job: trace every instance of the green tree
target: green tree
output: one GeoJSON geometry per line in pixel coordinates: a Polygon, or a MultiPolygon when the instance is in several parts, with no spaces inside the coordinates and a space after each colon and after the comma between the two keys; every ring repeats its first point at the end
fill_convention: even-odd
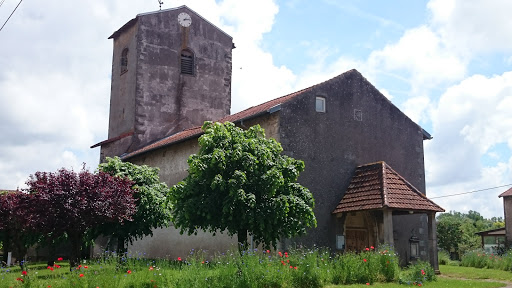
{"type": "Polygon", "coordinates": [[[266,139],[264,131],[259,125],[243,130],[228,122],[223,124],[219,123],[206,122],[202,127],[204,134],[199,138],[200,152],[196,155],[191,155],[188,160],[189,174],[184,180],[171,188],[171,199],[173,206],[173,221],[176,227],[189,234],[197,233],[198,229],[211,232],[226,231],[231,236],[237,233],[239,245],[247,244],[247,233],[251,234],[255,242],[275,247],[279,239],[283,237],[288,238],[305,234],[308,227],[316,227],[316,219],[313,212],[314,200],[309,190],[296,182],[300,172],[304,171],[304,162],[281,154],[283,150],[280,144],[273,139],[266,139]]]}
{"type": "Polygon", "coordinates": [[[119,157],[111,158],[107,157],[106,162],[99,165],[99,170],[114,176],[122,178],[127,178],[134,183],[132,188],[135,192],[133,196],[135,199],[136,209],[137,209],[130,222],[118,223],[106,223],[97,228],[96,234],[110,235],[117,238],[117,246],[119,255],[125,252],[125,245],[145,236],[153,235],[153,229],[158,228],[168,227],[171,217],[171,211],[168,198],[169,190],[166,184],[161,182],[159,178],[159,169],[144,165],[140,166],[127,162],[122,162],[119,157]]]}
{"type": "Polygon", "coordinates": [[[454,211],[440,214],[437,218],[437,234],[439,247],[447,251],[455,253],[460,257],[467,252],[481,247],[481,238],[475,233],[482,231],[498,228],[502,225],[502,218],[495,218],[487,219],[480,215],[480,213],[476,211],[470,210],[467,214],[454,211]]]}

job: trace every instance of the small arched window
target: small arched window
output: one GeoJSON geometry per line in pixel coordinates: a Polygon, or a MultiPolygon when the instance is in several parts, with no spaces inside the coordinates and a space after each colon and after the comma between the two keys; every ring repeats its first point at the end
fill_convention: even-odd
{"type": "Polygon", "coordinates": [[[181,74],[192,75],[194,75],[194,55],[192,51],[188,49],[185,49],[181,51],[181,74]]]}
{"type": "Polygon", "coordinates": [[[121,74],[125,73],[128,69],[128,48],[125,48],[122,52],[121,58],[121,62],[120,64],[121,68],[120,71],[121,74]]]}

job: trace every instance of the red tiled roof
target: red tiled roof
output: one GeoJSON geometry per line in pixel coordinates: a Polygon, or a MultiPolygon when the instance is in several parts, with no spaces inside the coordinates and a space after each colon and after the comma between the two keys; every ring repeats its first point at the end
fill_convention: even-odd
{"type": "Polygon", "coordinates": [[[345,194],[332,214],[353,211],[381,209],[387,207],[399,210],[426,211],[444,212],[445,210],[430,200],[389,166],[384,162],[377,162],[357,167],[350,184],[345,194]]]}
{"type": "MultiPolygon", "coordinates": [[[[274,107],[278,107],[280,104],[285,103],[303,93],[312,89],[315,85],[308,88],[277,98],[256,106],[254,106],[234,114],[230,115],[216,121],[219,122],[236,122],[256,117],[262,114],[271,113],[274,107]]],[[[200,125],[177,133],[164,138],[121,157],[123,160],[140,154],[152,150],[176,143],[196,137],[199,137],[203,133],[200,125]]]]}
{"type": "Polygon", "coordinates": [[[132,135],[134,134],[134,131],[132,129],[131,131],[124,133],[116,137],[111,138],[98,143],[91,146],[90,148],[93,148],[104,145],[105,144],[113,142],[132,135]]]}
{"type": "Polygon", "coordinates": [[[498,197],[503,197],[512,196],[512,188],[509,188],[509,189],[499,195],[498,197]]]}

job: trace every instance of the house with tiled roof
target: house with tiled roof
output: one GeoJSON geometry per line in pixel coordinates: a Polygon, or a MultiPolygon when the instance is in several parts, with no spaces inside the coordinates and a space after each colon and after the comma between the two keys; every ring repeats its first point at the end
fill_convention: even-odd
{"type": "MultiPolygon", "coordinates": [[[[200,126],[206,120],[223,122],[230,121],[243,128],[258,124],[265,129],[266,135],[280,142],[286,155],[303,160],[306,166],[298,181],[312,192],[315,199],[314,210],[318,225],[304,236],[292,239],[282,239],[280,248],[285,249],[294,245],[325,247],[337,252],[361,250],[371,246],[392,245],[404,265],[418,259],[428,260],[437,268],[437,252],[435,213],[445,211],[426,197],[423,141],[433,139],[428,133],[404,114],[356,70],[347,71],[329,80],[230,115],[227,107],[231,102],[230,87],[232,38],[185,6],[139,15],[113,34],[114,46],[111,104],[108,139],[92,146],[101,148],[101,158],[119,156],[125,161],[159,167],[161,180],[172,186],[187,177],[187,157],[199,151],[198,140],[202,133],[200,126]],[[164,36],[175,40],[159,39],[164,36]]],[[[134,242],[129,249],[145,253],[150,257],[176,257],[192,249],[225,250],[236,242],[236,238],[200,233],[191,236],[181,235],[173,227],[154,231],[154,236],[134,242]]]]}

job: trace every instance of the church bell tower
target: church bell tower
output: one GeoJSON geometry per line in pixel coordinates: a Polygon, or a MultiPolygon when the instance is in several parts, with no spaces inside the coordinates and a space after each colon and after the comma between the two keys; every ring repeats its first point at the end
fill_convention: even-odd
{"type": "Polygon", "coordinates": [[[108,139],[94,146],[101,146],[101,158],[118,156],[135,150],[162,138],[189,128],[202,125],[204,121],[219,119],[230,114],[231,96],[232,50],[234,46],[230,36],[186,6],[137,15],[108,38],[114,40],[112,68],[112,77],[108,139]]]}

